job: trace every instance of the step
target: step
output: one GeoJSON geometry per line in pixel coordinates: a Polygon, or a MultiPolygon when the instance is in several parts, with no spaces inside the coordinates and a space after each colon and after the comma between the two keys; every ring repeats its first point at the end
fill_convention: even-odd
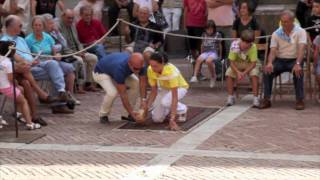
{"type": "Polygon", "coordinates": [[[259,0],[258,3],[259,1],[259,5],[272,4],[297,4],[297,0],[259,0]]]}

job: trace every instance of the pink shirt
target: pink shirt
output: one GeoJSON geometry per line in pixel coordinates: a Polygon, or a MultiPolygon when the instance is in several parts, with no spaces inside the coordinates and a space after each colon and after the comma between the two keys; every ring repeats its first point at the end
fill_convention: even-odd
{"type": "Polygon", "coordinates": [[[235,19],[235,18],[234,14],[232,10],[232,6],[230,5],[226,5],[215,8],[208,8],[208,19],[214,20],[217,26],[232,26],[235,19]]]}
{"type": "Polygon", "coordinates": [[[206,10],[207,8],[205,0],[184,0],[184,6],[187,11],[186,18],[187,18],[186,22],[186,26],[193,27],[204,27],[206,24],[207,19],[206,16],[206,10]]]}

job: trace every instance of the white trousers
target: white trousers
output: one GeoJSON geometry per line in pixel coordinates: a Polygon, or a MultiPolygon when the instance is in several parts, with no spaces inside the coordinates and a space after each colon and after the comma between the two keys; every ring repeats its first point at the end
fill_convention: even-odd
{"type": "MultiPolygon", "coordinates": [[[[93,78],[95,82],[96,82],[103,88],[106,93],[100,109],[99,115],[100,117],[107,116],[109,115],[114,101],[118,93],[118,92],[110,76],[106,74],[102,74],[96,73],[93,72],[93,78]]],[[[125,81],[125,85],[129,88],[127,91],[130,104],[134,108],[139,94],[139,80],[137,76],[133,74],[132,75],[128,77],[125,81]]]]}
{"type": "MultiPolygon", "coordinates": [[[[166,116],[170,113],[170,110],[172,102],[172,92],[168,90],[161,89],[158,93],[158,94],[154,103],[152,112],[152,118],[153,122],[157,123],[161,123],[165,120],[166,116]]],[[[180,102],[178,102],[177,107],[177,114],[181,114],[186,113],[187,109],[187,106],[184,104],[180,102]]],[[[178,93],[178,101],[182,99],[186,94],[187,93],[187,89],[183,88],[179,88],[177,89],[178,93]]]]}
{"type": "Polygon", "coordinates": [[[167,22],[169,26],[163,31],[167,32],[172,31],[176,31],[180,29],[180,20],[182,13],[182,9],[180,8],[163,8],[163,13],[167,22]]]}

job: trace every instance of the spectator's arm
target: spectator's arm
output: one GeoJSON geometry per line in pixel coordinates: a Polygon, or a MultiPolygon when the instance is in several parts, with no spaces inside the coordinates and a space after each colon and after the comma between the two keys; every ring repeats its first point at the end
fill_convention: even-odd
{"type": "Polygon", "coordinates": [[[139,76],[139,81],[140,91],[141,103],[142,105],[144,100],[147,96],[147,92],[146,90],[147,84],[147,78],[144,74],[144,76],[139,76]]]}
{"type": "Polygon", "coordinates": [[[127,43],[131,43],[132,41],[131,33],[132,33],[130,29],[129,25],[126,25],[125,30],[125,40],[127,43]]]}
{"type": "Polygon", "coordinates": [[[297,60],[296,61],[300,63],[303,61],[306,47],[306,44],[301,43],[298,45],[297,60]]]}
{"type": "Polygon", "coordinates": [[[135,3],[134,2],[132,14],[135,19],[138,15],[138,13],[139,5],[135,3]]]}
{"type": "Polygon", "coordinates": [[[240,72],[236,65],[234,61],[228,61],[230,62],[230,66],[233,71],[237,73],[236,74],[240,73],[240,72]]]}
{"type": "MultiPolygon", "coordinates": [[[[259,30],[255,30],[254,33],[255,33],[255,37],[258,37],[261,35],[261,31],[259,30]]],[[[257,44],[259,43],[259,39],[257,38],[255,40],[256,45],[257,44]]]]}
{"type": "Polygon", "coordinates": [[[152,2],[153,12],[151,13],[158,11],[159,9],[159,7],[158,2],[157,2],[154,0],[152,2]]]}
{"type": "Polygon", "coordinates": [[[59,0],[57,4],[61,12],[63,12],[65,10],[65,6],[63,0],[59,0]]]}
{"type": "Polygon", "coordinates": [[[274,61],[276,57],[276,51],[277,53],[276,47],[271,47],[270,50],[269,57],[268,55],[268,60],[267,64],[272,64],[273,60],[274,61]]]}
{"type": "Polygon", "coordinates": [[[249,74],[253,68],[254,69],[256,66],[256,62],[251,62],[249,66],[247,67],[243,73],[245,74],[249,74]]]}
{"type": "Polygon", "coordinates": [[[37,3],[36,0],[30,0],[31,6],[31,15],[34,16],[36,15],[36,7],[37,3]]]}

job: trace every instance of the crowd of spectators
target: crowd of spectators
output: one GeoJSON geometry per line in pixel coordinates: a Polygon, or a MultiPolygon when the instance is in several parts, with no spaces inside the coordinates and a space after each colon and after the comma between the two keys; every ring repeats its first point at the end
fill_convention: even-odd
{"type": "MultiPolygon", "coordinates": [[[[118,58],[129,64],[122,67],[127,69],[126,73],[135,73],[132,63],[140,66],[141,58],[146,66],[152,61],[155,67],[168,63],[167,56],[156,52],[162,51],[166,36],[160,34],[130,26],[124,28],[125,39],[128,45],[125,50],[130,55],[122,54],[108,54],[104,41],[97,42],[109,31],[103,22],[104,0],[80,0],[73,9],[67,9],[63,0],[1,0],[0,5],[0,12],[3,28],[1,36],[1,41],[12,41],[17,48],[24,51],[16,51],[11,57],[15,59],[16,69],[5,71],[8,75],[5,82],[0,87],[0,92],[12,98],[10,93],[12,81],[17,81],[19,85],[17,97],[20,108],[27,125],[28,129],[36,129],[47,124],[43,118],[37,115],[36,94],[41,103],[51,103],[52,113],[74,113],[74,107],[69,104],[80,105],[80,101],[75,98],[75,93],[83,94],[87,91],[98,91],[97,82],[107,93],[100,112],[100,121],[105,123],[117,90],[125,91],[122,86],[111,87],[110,76],[103,76],[98,73],[107,73],[119,84],[124,84],[126,79],[112,76],[119,73],[105,67],[118,58]],[[52,89],[46,91],[39,85],[39,81],[49,81],[52,85],[52,89]],[[53,58],[35,57],[28,53],[54,56],[53,58]],[[10,79],[12,72],[17,73],[16,80],[10,79]],[[86,52],[76,53],[82,49],[91,46],[86,52]],[[61,55],[72,54],[72,56],[62,58],[61,55]],[[57,16],[57,8],[62,12],[57,16]]],[[[214,88],[216,79],[215,63],[223,58],[229,59],[230,65],[226,72],[228,97],[227,105],[232,106],[235,102],[234,91],[234,85],[248,75],[250,77],[254,96],[253,106],[259,108],[269,108],[271,104],[270,99],[273,79],[283,72],[293,72],[294,83],[296,92],[296,110],[304,110],[303,66],[308,34],[314,45],[314,71],[319,82],[320,66],[318,62],[319,54],[319,28],[314,28],[306,31],[302,28],[320,25],[320,0],[302,0],[298,2],[295,14],[289,10],[283,11],[280,16],[280,26],[272,34],[270,45],[270,51],[266,65],[262,69],[257,53],[257,37],[261,35],[263,29],[255,16],[255,11],[259,2],[255,0],[159,0],[114,0],[108,5],[109,27],[114,25],[121,9],[127,9],[130,21],[135,25],[150,29],[166,32],[172,32],[186,30],[187,34],[193,36],[203,37],[203,40],[189,38],[190,53],[195,61],[194,72],[190,82],[195,83],[201,80],[201,63],[206,62],[210,71],[210,87],[214,88]],[[263,72],[264,97],[261,103],[258,97],[259,77],[263,72]],[[237,40],[223,42],[212,38],[232,37],[237,40]]],[[[128,101],[123,101],[125,107],[133,120],[137,120],[137,114],[133,113],[128,101]]],[[[1,66],[8,68],[8,58],[1,58],[1,66]]],[[[169,65],[162,67],[174,74],[176,67],[169,65]]],[[[156,77],[160,72],[150,68],[149,73],[156,77]]],[[[174,102],[178,108],[186,110],[185,105],[174,102]]],[[[182,88],[188,87],[187,83],[180,78],[182,88]]],[[[135,85],[137,79],[133,78],[128,84],[135,85]]],[[[148,80],[152,87],[155,81],[148,80]]],[[[117,35],[120,31],[115,31],[112,35],[117,35]]],[[[163,108],[171,107],[168,103],[163,108]]],[[[174,130],[177,124],[172,124],[174,130]]]]}

